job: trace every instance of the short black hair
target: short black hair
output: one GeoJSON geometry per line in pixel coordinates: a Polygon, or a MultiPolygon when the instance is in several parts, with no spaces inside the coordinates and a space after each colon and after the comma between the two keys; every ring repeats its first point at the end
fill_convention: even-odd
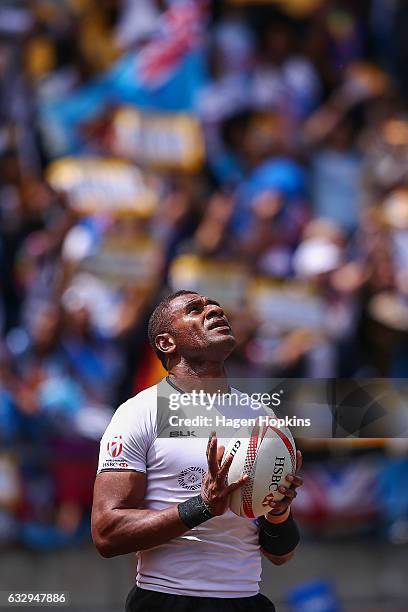
{"type": "Polygon", "coordinates": [[[189,290],[179,290],[169,295],[159,302],[159,303],[155,308],[149,319],[148,326],[148,335],[149,341],[153,349],[163,365],[167,370],[166,356],[161,350],[157,348],[155,342],[157,335],[164,333],[171,333],[172,331],[171,324],[169,320],[169,306],[174,299],[182,295],[194,294],[198,295],[197,291],[189,290]]]}

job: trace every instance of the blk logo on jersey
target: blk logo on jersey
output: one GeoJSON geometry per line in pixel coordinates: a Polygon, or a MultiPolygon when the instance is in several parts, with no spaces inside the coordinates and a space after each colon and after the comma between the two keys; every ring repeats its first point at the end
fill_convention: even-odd
{"type": "Polygon", "coordinates": [[[116,435],[108,442],[107,446],[107,450],[109,454],[112,458],[116,458],[117,457],[122,453],[123,447],[122,439],[122,435],[116,435]]]}
{"type": "Polygon", "coordinates": [[[200,489],[201,485],[202,478],[205,472],[205,470],[201,467],[196,466],[192,466],[185,469],[180,473],[178,477],[178,481],[179,485],[185,489],[193,491],[200,489]]]}

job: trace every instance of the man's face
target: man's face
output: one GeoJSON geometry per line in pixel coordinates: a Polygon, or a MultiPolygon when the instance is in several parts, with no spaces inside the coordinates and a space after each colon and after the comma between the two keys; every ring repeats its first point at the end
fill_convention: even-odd
{"type": "Polygon", "coordinates": [[[188,359],[204,361],[223,361],[232,351],[236,345],[236,341],[227,318],[218,302],[205,296],[194,294],[186,294],[176,298],[171,302],[169,315],[172,331],[171,335],[175,342],[177,353],[188,359]]]}

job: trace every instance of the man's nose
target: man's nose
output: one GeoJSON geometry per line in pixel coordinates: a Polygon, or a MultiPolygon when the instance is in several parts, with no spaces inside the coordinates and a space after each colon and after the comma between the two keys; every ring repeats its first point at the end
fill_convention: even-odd
{"type": "Polygon", "coordinates": [[[207,306],[205,316],[206,319],[210,319],[218,317],[223,317],[224,313],[223,309],[219,306],[212,304],[207,306]]]}

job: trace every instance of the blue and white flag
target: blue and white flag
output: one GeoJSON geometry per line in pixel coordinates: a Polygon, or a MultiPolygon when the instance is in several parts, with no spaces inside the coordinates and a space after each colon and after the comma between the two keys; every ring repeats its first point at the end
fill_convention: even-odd
{"type": "Polygon", "coordinates": [[[81,152],[87,150],[86,137],[81,132],[81,124],[103,114],[110,107],[125,103],[132,104],[141,108],[170,111],[194,111],[196,95],[206,82],[205,62],[201,47],[202,34],[206,11],[206,2],[187,0],[170,8],[161,16],[158,29],[152,39],[142,50],[129,52],[117,61],[109,71],[79,88],[70,95],[61,98],[43,101],[39,105],[39,120],[44,137],[45,145],[51,156],[56,156],[81,152]]]}

